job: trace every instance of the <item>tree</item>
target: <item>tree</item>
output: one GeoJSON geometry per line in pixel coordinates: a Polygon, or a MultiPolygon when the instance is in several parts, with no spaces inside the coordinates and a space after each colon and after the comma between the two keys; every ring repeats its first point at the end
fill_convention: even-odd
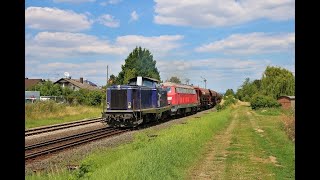
{"type": "Polygon", "coordinates": [[[241,88],[238,89],[236,95],[237,98],[242,101],[247,101],[247,102],[251,100],[253,96],[259,93],[261,84],[261,80],[254,80],[252,83],[249,78],[246,78],[242,85],[241,84],[241,88]]]}
{"type": "Polygon", "coordinates": [[[167,81],[171,82],[181,84],[181,80],[177,77],[175,76],[173,76],[167,81]]]}
{"type": "Polygon", "coordinates": [[[125,60],[125,64],[121,66],[122,70],[119,73],[116,79],[116,84],[127,84],[129,79],[138,76],[148,77],[160,80],[160,75],[158,70],[156,66],[156,62],[157,61],[153,60],[153,56],[150,51],[144,48],[143,50],[141,47],[136,47],[129,55],[125,60]]]}
{"type": "Polygon", "coordinates": [[[235,94],[233,90],[234,89],[227,89],[225,95],[225,96],[229,96],[230,95],[235,96],[235,94]]]}
{"type": "Polygon", "coordinates": [[[246,78],[241,87],[237,91],[236,95],[239,100],[246,101],[252,101],[254,96],[260,95],[262,95],[257,97],[268,96],[274,99],[276,99],[282,95],[294,95],[295,93],[294,89],[295,85],[295,80],[293,74],[289,71],[283,68],[277,67],[267,66],[266,70],[265,70],[261,79],[262,80],[254,80],[252,83],[249,78],[246,78]]]}
{"type": "Polygon", "coordinates": [[[116,83],[116,79],[117,77],[115,75],[111,74],[108,80],[108,86],[114,85],[116,83]]]}
{"type": "Polygon", "coordinates": [[[279,67],[267,66],[267,67],[263,74],[261,81],[261,88],[263,92],[264,95],[268,95],[276,99],[280,96],[282,95],[286,95],[290,96],[295,95],[295,79],[292,73],[286,69],[279,67]]]}
{"type": "Polygon", "coordinates": [[[40,95],[43,96],[58,96],[62,95],[63,91],[61,87],[57,84],[53,84],[53,82],[49,80],[46,81],[42,83],[39,83],[32,87],[27,89],[27,90],[34,91],[40,91],[40,95]]]}

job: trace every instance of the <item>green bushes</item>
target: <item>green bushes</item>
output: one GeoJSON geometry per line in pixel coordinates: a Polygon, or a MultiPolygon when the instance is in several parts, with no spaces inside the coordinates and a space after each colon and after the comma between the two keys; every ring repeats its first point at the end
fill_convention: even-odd
{"type": "Polygon", "coordinates": [[[102,91],[94,90],[88,91],[90,90],[81,89],[78,91],[72,91],[70,94],[66,95],[66,100],[67,98],[68,103],[76,105],[80,104],[83,105],[96,106],[101,105],[101,103],[105,97],[104,92],[102,91]]]}
{"type": "Polygon", "coordinates": [[[223,99],[225,100],[224,105],[227,106],[232,105],[230,104],[235,104],[237,101],[234,96],[230,95],[228,96],[227,96],[223,99]]]}
{"type": "Polygon", "coordinates": [[[285,95],[294,96],[295,92],[295,78],[293,74],[293,73],[286,69],[279,67],[267,66],[261,78],[262,79],[257,79],[252,81],[248,78],[247,77],[236,93],[236,98],[242,101],[250,102],[252,99],[256,94],[260,94],[272,97],[276,99],[280,96],[285,95]]]}
{"type": "Polygon", "coordinates": [[[219,111],[225,108],[223,105],[219,104],[218,103],[216,107],[217,111],[219,111]]]}
{"type": "Polygon", "coordinates": [[[55,84],[48,80],[46,81],[38,84],[28,89],[28,90],[33,91],[40,91],[40,95],[43,96],[62,96],[66,99],[69,104],[74,105],[81,105],[96,106],[101,105],[101,102],[106,99],[105,91],[98,90],[94,90],[80,89],[79,91],[75,91],[69,88],[63,88],[57,84],[55,84]]]}
{"type": "Polygon", "coordinates": [[[85,103],[88,105],[96,106],[101,104],[103,95],[104,94],[99,91],[91,91],[87,94],[85,103]]]}
{"type": "Polygon", "coordinates": [[[219,112],[221,110],[224,109],[232,104],[236,104],[238,100],[232,95],[227,95],[229,96],[224,96],[224,103],[222,105],[220,104],[217,105],[216,108],[219,112]]]}
{"type": "Polygon", "coordinates": [[[282,105],[279,103],[273,98],[269,96],[261,95],[255,95],[250,102],[252,109],[265,108],[265,107],[270,108],[275,107],[279,107],[282,105]]]}

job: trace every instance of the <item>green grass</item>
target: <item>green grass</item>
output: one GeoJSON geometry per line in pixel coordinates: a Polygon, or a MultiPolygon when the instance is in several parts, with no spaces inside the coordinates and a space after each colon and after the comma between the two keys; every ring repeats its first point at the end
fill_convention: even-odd
{"type": "Polygon", "coordinates": [[[30,176],[26,176],[26,179],[185,179],[190,165],[197,161],[204,150],[204,147],[214,134],[227,127],[230,122],[231,109],[229,108],[220,112],[211,112],[202,116],[201,118],[190,118],[186,124],[173,125],[169,128],[161,130],[146,130],[137,133],[133,142],[119,147],[97,152],[89,156],[81,162],[80,170],[69,173],[64,170],[46,174],[34,174],[30,176]]]}
{"type": "Polygon", "coordinates": [[[74,121],[83,119],[97,117],[101,117],[102,107],[82,106],[69,106],[64,104],[60,104],[53,102],[38,102],[33,104],[25,104],[25,128],[30,128],[48,125],[57,124],[61,123],[74,121]]]}
{"type": "Polygon", "coordinates": [[[97,151],[80,162],[80,169],[70,172],[64,169],[58,169],[45,173],[32,174],[26,175],[26,179],[184,179],[188,178],[190,167],[202,160],[208,149],[208,144],[217,133],[223,132],[233,119],[237,117],[234,128],[231,132],[231,142],[227,149],[227,155],[225,160],[224,179],[295,179],[295,144],[289,139],[281,125],[282,109],[269,110],[273,113],[262,114],[265,112],[253,111],[250,107],[242,106],[234,106],[218,112],[212,112],[205,114],[200,118],[190,118],[186,124],[173,125],[169,128],[158,130],[145,130],[136,133],[135,139],[132,143],[121,145],[115,148],[111,148],[97,151]],[[272,162],[272,157],[276,157],[276,161],[272,162]],[[279,110],[281,115],[275,115],[279,110]]]}
{"type": "Polygon", "coordinates": [[[278,116],[284,111],[280,108],[260,108],[254,111],[256,112],[256,113],[260,115],[274,116],[278,116]]]}
{"type": "MultiPolygon", "coordinates": [[[[231,144],[228,150],[229,155],[226,160],[226,175],[225,179],[295,179],[295,170],[294,165],[295,161],[294,144],[287,136],[278,124],[281,124],[281,116],[275,116],[273,112],[268,115],[261,116],[261,111],[256,113],[248,114],[247,112],[251,110],[246,107],[241,107],[242,109],[239,114],[239,120],[237,126],[234,130],[231,144]],[[270,157],[276,157],[276,163],[273,163],[270,159],[270,157]],[[257,132],[257,128],[263,131],[264,132],[257,132]]],[[[279,110],[275,110],[276,113],[279,110]]]]}

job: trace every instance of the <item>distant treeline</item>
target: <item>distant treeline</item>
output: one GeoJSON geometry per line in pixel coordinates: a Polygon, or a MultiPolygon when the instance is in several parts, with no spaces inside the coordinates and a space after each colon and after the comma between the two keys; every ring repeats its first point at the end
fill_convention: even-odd
{"type": "Polygon", "coordinates": [[[93,90],[81,89],[77,91],[73,91],[72,89],[68,88],[64,88],[57,84],[54,84],[52,81],[48,80],[46,81],[38,84],[26,90],[31,91],[40,91],[40,95],[43,96],[61,96],[65,97],[65,98],[69,104],[77,105],[77,104],[93,106],[96,106],[101,104],[105,98],[105,94],[103,91],[99,90],[93,90]]]}
{"type": "Polygon", "coordinates": [[[276,102],[277,98],[283,95],[290,96],[295,96],[295,79],[293,73],[284,68],[271,66],[267,66],[267,67],[263,74],[261,79],[257,79],[252,81],[247,77],[235,94],[232,89],[228,89],[225,94],[225,96],[231,95],[242,101],[250,102],[252,107],[252,108],[269,107],[276,107],[280,104],[276,102]]]}

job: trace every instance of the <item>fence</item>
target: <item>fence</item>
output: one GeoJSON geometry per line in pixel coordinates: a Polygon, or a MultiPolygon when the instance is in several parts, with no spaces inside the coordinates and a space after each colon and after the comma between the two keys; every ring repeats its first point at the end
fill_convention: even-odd
{"type": "Polygon", "coordinates": [[[33,103],[37,101],[46,101],[50,100],[54,101],[58,103],[66,103],[66,99],[62,96],[41,96],[38,98],[30,97],[26,97],[25,99],[25,103],[33,103]]]}
{"type": "Polygon", "coordinates": [[[30,102],[32,103],[36,101],[36,100],[40,100],[40,91],[25,91],[25,103],[30,103],[30,102]]]}

